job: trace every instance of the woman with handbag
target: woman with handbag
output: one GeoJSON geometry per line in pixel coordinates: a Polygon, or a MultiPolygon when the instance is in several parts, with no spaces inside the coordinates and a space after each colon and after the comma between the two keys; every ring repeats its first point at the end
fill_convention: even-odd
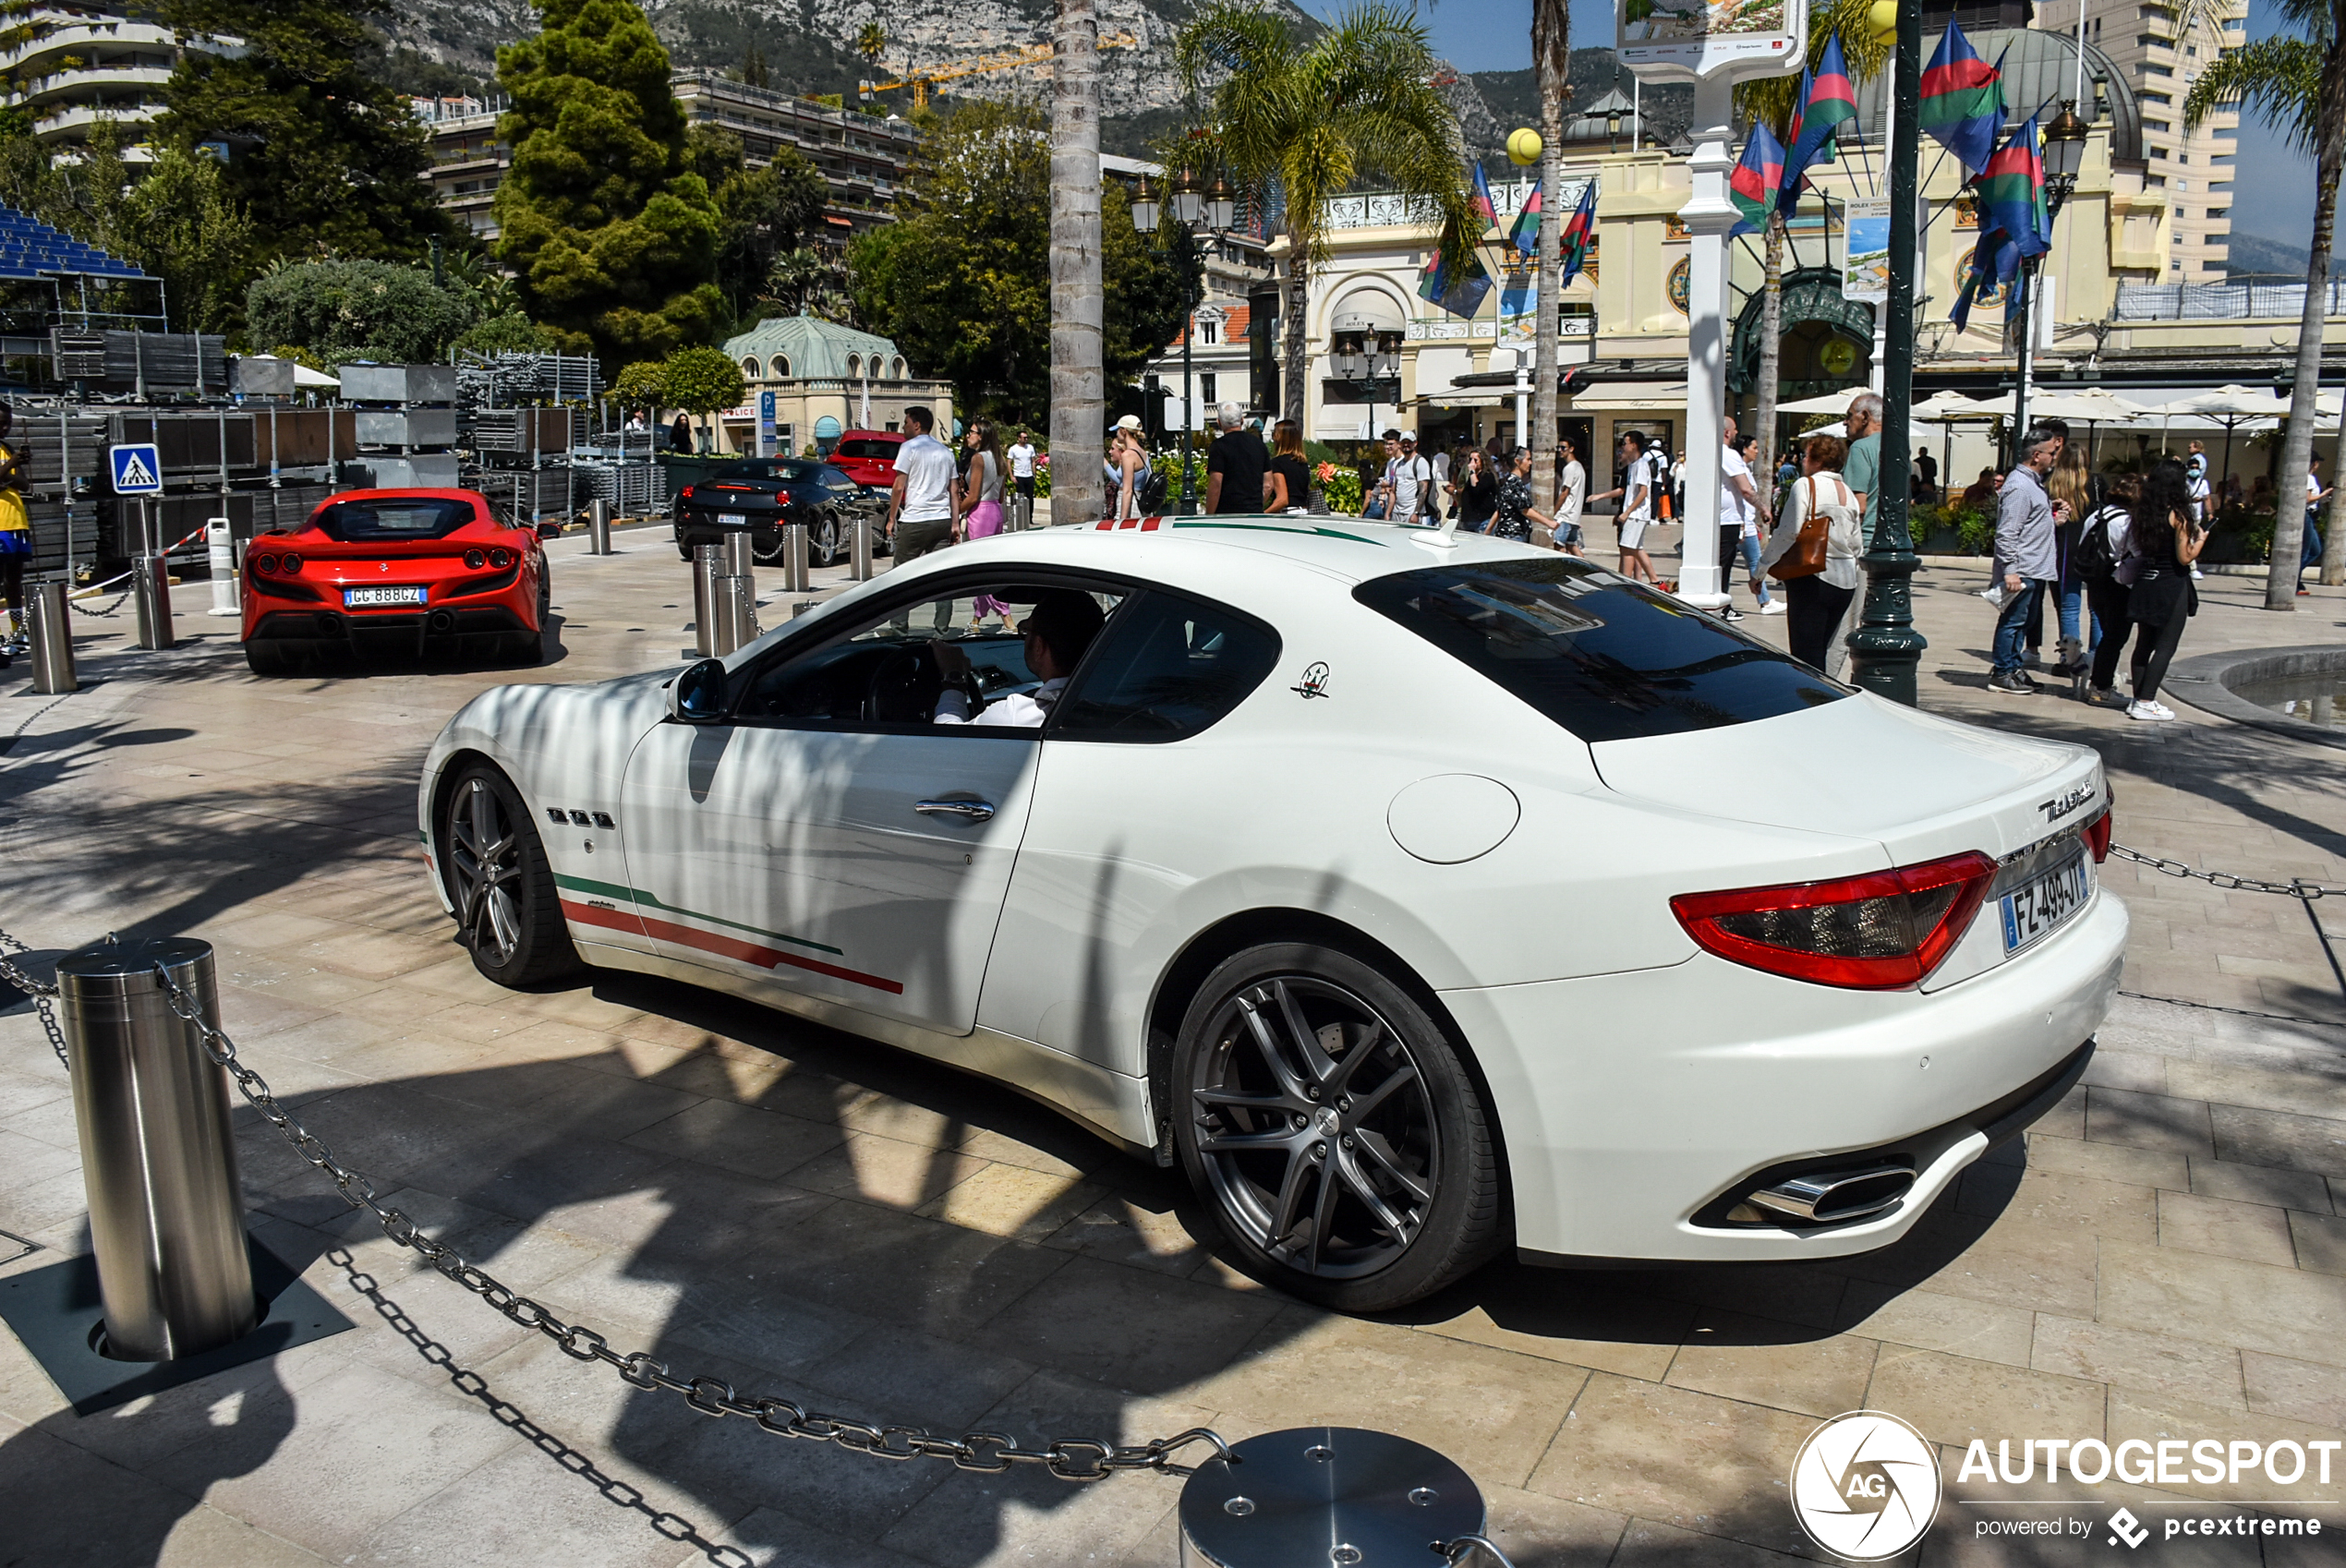
{"type": "Polygon", "coordinates": [[[1826,667],[1831,638],[1859,586],[1857,559],[1862,549],[1859,506],[1839,471],[1846,455],[1847,444],[1838,437],[1810,437],[1803,448],[1803,476],[1789,486],[1780,517],[1761,556],[1761,567],[1785,586],[1789,650],[1795,657],[1820,670],[1826,667]]]}

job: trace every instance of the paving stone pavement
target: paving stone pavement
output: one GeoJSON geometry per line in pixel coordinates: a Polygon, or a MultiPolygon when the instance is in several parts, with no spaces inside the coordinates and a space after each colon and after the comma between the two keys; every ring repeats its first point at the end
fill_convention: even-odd
{"type": "MultiPolygon", "coordinates": [[[[876,1045],[669,983],[617,974],[540,995],[503,993],[475,975],[427,888],[413,836],[412,787],[421,752],[453,706],[511,673],[440,669],[259,682],[245,675],[230,624],[183,612],[181,649],[141,655],[112,622],[83,622],[84,692],[56,703],[0,674],[0,925],[51,951],[113,931],[198,934],[217,945],[225,1019],[250,1060],[389,1199],[521,1289],[676,1366],[872,1420],[1131,1441],[1209,1423],[1230,1436],[1318,1420],[1393,1429],[1444,1449],[1485,1488],[1495,1538],[1522,1563],[1757,1565],[1820,1558],[1786,1507],[1787,1467],[1818,1418],[1865,1405],[1899,1413],[1941,1447],[1952,1501],[1910,1562],[2051,1564],[2109,1549],[1976,1535],[2027,1486],[1953,1481],[1971,1437],[2338,1439],[2346,1433],[2346,1004],[2314,923],[2300,902],[2106,865],[2134,917],[2127,990],[2107,1028],[2087,1081],[2025,1140],[1976,1168],[1898,1247],[1824,1265],[1574,1273],[1498,1265],[1407,1312],[1361,1321],[1306,1309],[1237,1274],[1179,1184],[1014,1095],[876,1045]]],[[[921,1565],[1174,1563],[1173,1482],[1140,1474],[1090,1486],[877,1461],[717,1420],[567,1358],[368,1230],[255,1116],[238,1115],[254,1231],[357,1324],[356,1330],[98,1417],[76,1417],[13,1338],[0,1334],[0,1563],[54,1564],[921,1565]]],[[[1927,708],[2101,748],[2116,783],[2121,841],[2220,870],[2346,883],[2346,754],[2197,714],[2153,727],[2051,695],[2001,699],[1984,690],[1988,614],[1968,572],[1929,568],[1917,582],[1927,708]]],[[[41,1247],[0,1272],[41,1267],[87,1247],[75,1128],[64,1076],[20,998],[0,993],[0,1224],[41,1247]]],[[[520,680],[577,681],[676,662],[690,615],[689,579],[661,536],[635,534],[608,560],[553,546],[562,657],[520,680]]],[[[2211,579],[2184,652],[2340,639],[2346,595],[2323,589],[2288,618],[2253,609],[2260,584],[2211,579]]],[[[2161,1562],[2308,1564],[2346,1560],[2332,1538],[2161,1542],[2161,1562]]],[[[2230,1485],[2071,1489],[2150,1520],[2270,1493],[2230,1485]]]]}

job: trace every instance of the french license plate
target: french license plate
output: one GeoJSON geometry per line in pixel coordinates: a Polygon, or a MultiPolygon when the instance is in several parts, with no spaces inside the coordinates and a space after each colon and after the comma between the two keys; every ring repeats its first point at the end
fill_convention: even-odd
{"type": "Polygon", "coordinates": [[[345,589],[345,608],[416,605],[425,604],[427,590],[423,585],[389,585],[345,589]]]}
{"type": "Polygon", "coordinates": [[[2090,861],[2082,854],[1999,899],[2004,950],[2008,954],[2021,950],[2052,932],[2081,910],[2091,891],[2090,861]]]}
{"type": "Polygon", "coordinates": [[[720,526],[732,528],[739,528],[747,526],[747,518],[744,513],[719,513],[718,522],[720,526]]]}

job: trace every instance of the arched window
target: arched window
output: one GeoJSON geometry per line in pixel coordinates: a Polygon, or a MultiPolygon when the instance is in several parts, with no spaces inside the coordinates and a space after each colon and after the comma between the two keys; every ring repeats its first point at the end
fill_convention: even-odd
{"type": "Polygon", "coordinates": [[[761,372],[759,362],[755,356],[743,358],[740,368],[744,378],[753,380],[759,379],[761,372]]]}
{"type": "Polygon", "coordinates": [[[847,360],[847,373],[849,378],[853,379],[860,376],[862,372],[862,357],[858,355],[850,354],[847,360]]]}
{"type": "Polygon", "coordinates": [[[898,380],[905,379],[906,372],[906,365],[904,360],[900,356],[894,359],[892,367],[892,378],[898,380]]]}
{"type": "Polygon", "coordinates": [[[773,378],[779,380],[789,379],[792,375],[791,363],[786,356],[775,356],[769,361],[769,368],[773,378]]]}

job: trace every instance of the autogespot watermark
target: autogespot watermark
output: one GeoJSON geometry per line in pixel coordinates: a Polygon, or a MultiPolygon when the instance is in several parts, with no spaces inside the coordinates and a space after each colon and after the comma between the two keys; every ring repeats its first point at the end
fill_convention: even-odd
{"type": "MultiPolygon", "coordinates": [[[[2065,1538],[2132,1552],[2155,1539],[2319,1537],[2325,1522],[2304,1509],[2340,1506],[2328,1489],[2344,1443],[2335,1440],[2260,1441],[2229,1438],[2125,1440],[2113,1443],[2089,1439],[1999,1439],[1991,1454],[1987,1440],[1972,1439],[1953,1478],[1958,1506],[1990,1511],[1972,1519],[1977,1538],[2065,1538]],[[2273,1494],[2242,1502],[2136,1498],[2109,1513],[2092,1498],[1965,1498],[1965,1482],[2061,1485],[2090,1488],[2114,1482],[2141,1487],[2241,1486],[2273,1494]],[[2137,1517],[2133,1508],[2159,1511],[2150,1521],[2137,1517]]],[[[1855,1411],[1829,1419],[1809,1435],[1794,1462],[1789,1495],[1799,1524],[1818,1545],[1837,1557],[1862,1563],[1894,1557],[1923,1538],[1939,1511],[1943,1486],[1936,1450],[1914,1427],[1884,1411],[1855,1411]]]]}

